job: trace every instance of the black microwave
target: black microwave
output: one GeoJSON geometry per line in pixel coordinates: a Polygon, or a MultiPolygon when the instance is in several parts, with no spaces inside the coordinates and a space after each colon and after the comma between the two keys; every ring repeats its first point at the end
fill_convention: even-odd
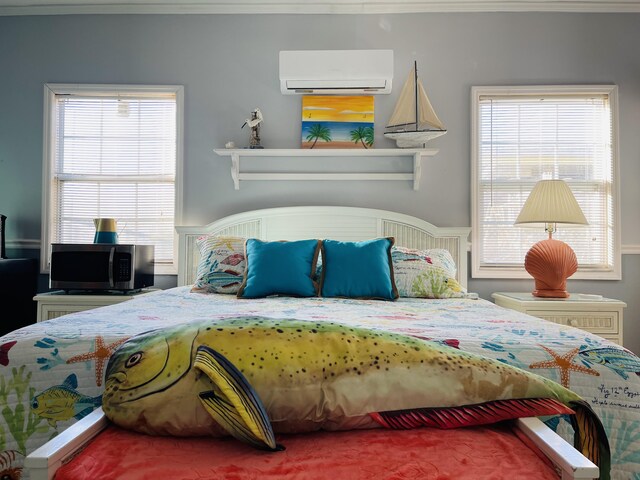
{"type": "Polygon", "coordinates": [[[77,244],[53,243],[51,251],[50,280],[49,284],[50,288],[66,290],[107,291],[111,290],[124,291],[133,291],[154,285],[154,245],[113,244],[77,244]]]}

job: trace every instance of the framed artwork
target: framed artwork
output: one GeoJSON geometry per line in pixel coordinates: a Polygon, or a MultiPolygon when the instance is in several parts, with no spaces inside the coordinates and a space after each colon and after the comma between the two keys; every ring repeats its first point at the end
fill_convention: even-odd
{"type": "Polygon", "coordinates": [[[372,148],[374,143],[374,96],[340,96],[318,95],[307,95],[302,97],[302,138],[301,149],[329,149],[344,148],[363,149],[372,148]]]}

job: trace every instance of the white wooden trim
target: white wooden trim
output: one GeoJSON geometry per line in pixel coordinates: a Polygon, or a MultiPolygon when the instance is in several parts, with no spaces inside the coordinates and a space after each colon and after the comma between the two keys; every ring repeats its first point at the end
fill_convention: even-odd
{"type": "Polygon", "coordinates": [[[640,254],[640,244],[628,244],[626,245],[622,245],[621,252],[624,255],[631,255],[635,254],[636,255],[640,254]]]}
{"type": "Polygon", "coordinates": [[[69,460],[92,439],[108,426],[108,420],[100,407],[91,413],[27,456],[25,460],[25,467],[30,473],[30,480],[52,480],[57,469],[69,460]]]}
{"type": "Polygon", "coordinates": [[[49,269],[48,261],[49,257],[48,246],[46,249],[42,246],[50,244],[50,236],[49,221],[51,217],[51,211],[49,199],[50,189],[51,167],[53,151],[53,140],[54,136],[51,131],[55,124],[53,117],[55,110],[53,107],[56,92],[45,83],[44,88],[43,127],[43,151],[42,174],[42,185],[41,190],[42,194],[41,227],[40,260],[40,273],[47,273],[49,269]]]}
{"type": "Polygon", "coordinates": [[[562,480],[569,479],[593,479],[599,477],[599,468],[553,431],[537,418],[533,417],[521,418],[516,420],[516,425],[553,463],[561,469],[562,475],[562,480]]]}
{"type": "Polygon", "coordinates": [[[396,244],[412,248],[445,248],[450,251],[457,266],[457,279],[466,289],[467,283],[467,241],[470,231],[470,227],[437,227],[423,220],[408,215],[382,210],[352,207],[318,206],[298,206],[256,210],[232,215],[202,226],[176,226],[179,236],[178,273],[178,285],[188,285],[194,282],[200,255],[195,242],[198,237],[205,234],[222,234],[258,238],[265,240],[289,240],[311,238],[330,238],[338,240],[353,241],[379,237],[393,236],[396,240],[396,244]]]}
{"type": "Polygon", "coordinates": [[[394,148],[390,149],[242,149],[215,149],[214,152],[220,156],[226,156],[231,157],[231,175],[235,190],[239,190],[241,180],[287,180],[304,181],[309,180],[348,181],[360,181],[364,180],[387,181],[409,180],[413,182],[413,189],[418,191],[422,172],[422,158],[434,156],[438,153],[438,149],[405,149],[394,148]],[[267,172],[241,173],[241,157],[268,157],[272,158],[291,157],[304,158],[327,157],[398,157],[407,156],[413,157],[412,173],[363,172],[355,173],[305,172],[304,173],[286,172],[275,173],[267,172]]]}
{"type": "MultiPolygon", "coordinates": [[[[7,240],[6,245],[7,249],[40,249],[41,243],[40,239],[14,239],[12,240],[7,240]]],[[[622,255],[640,255],[640,244],[627,244],[622,246],[621,251],[622,255]]],[[[467,247],[469,252],[470,250],[471,243],[469,242],[467,247]]],[[[175,275],[177,272],[174,272],[175,275]]]]}
{"type": "MultiPolygon", "coordinates": [[[[29,472],[31,480],[52,480],[57,469],[71,459],[110,424],[100,407],[26,457],[25,462],[25,467],[29,472]]],[[[518,419],[514,422],[514,426],[525,434],[533,443],[562,472],[562,480],[598,478],[600,469],[537,418],[531,417],[518,419]]]]}
{"type": "Polygon", "coordinates": [[[346,1],[332,0],[317,0],[313,2],[299,2],[283,0],[244,0],[236,2],[229,0],[213,0],[177,2],[150,0],[139,0],[126,2],[106,1],[67,0],[63,2],[52,0],[42,0],[35,2],[27,0],[12,0],[5,6],[0,6],[0,15],[48,15],[71,14],[372,14],[458,12],[601,12],[605,13],[622,12],[640,12],[640,3],[636,0],[601,0],[597,1],[577,0],[554,1],[548,0],[517,1],[511,0],[437,0],[403,1],[389,0],[378,2],[371,0],[346,1]]]}
{"type": "Polygon", "coordinates": [[[15,239],[13,240],[7,240],[5,245],[7,249],[36,249],[34,250],[40,249],[41,243],[39,239],[15,239]]]}
{"type": "MultiPolygon", "coordinates": [[[[181,225],[184,213],[184,109],[184,86],[178,85],[174,86],[176,97],[176,168],[174,184],[174,193],[175,197],[174,212],[174,225],[181,225]]],[[[174,228],[173,262],[169,265],[156,266],[157,273],[162,274],[177,274],[178,242],[178,235],[174,228]]]]}

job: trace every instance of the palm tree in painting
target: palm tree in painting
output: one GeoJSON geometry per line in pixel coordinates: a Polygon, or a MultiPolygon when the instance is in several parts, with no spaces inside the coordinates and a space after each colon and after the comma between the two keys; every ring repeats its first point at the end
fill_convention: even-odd
{"type": "Polygon", "coordinates": [[[372,146],[374,142],[374,131],[372,127],[364,127],[360,126],[355,130],[350,131],[351,140],[355,143],[361,142],[365,149],[372,146]]]}
{"type": "Polygon", "coordinates": [[[319,139],[321,139],[327,142],[332,142],[331,133],[330,129],[318,123],[311,126],[307,135],[306,140],[309,142],[313,141],[313,143],[310,147],[310,149],[313,149],[319,139]]]}

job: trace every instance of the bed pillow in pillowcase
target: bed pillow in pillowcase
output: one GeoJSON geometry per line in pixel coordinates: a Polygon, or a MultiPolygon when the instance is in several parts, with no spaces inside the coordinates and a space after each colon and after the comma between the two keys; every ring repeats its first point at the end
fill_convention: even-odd
{"type": "Polygon", "coordinates": [[[388,237],[355,242],[347,242],[332,240],[324,240],[322,244],[322,265],[321,296],[326,297],[341,297],[363,299],[395,300],[398,296],[394,281],[394,275],[391,257],[391,248],[394,242],[394,237],[388,237]]]}
{"type": "Polygon", "coordinates": [[[244,281],[237,294],[238,298],[259,298],[274,295],[302,297],[318,296],[319,285],[315,278],[316,264],[320,250],[321,241],[316,239],[292,241],[279,241],[267,242],[256,239],[247,239],[245,247],[245,253],[247,264],[244,281]]]}
{"type": "Polygon", "coordinates": [[[400,297],[435,298],[459,298],[465,296],[466,291],[456,279],[456,265],[449,251],[445,249],[437,249],[417,250],[398,246],[394,246],[391,252],[393,263],[395,281],[400,297]]]}
{"type": "Polygon", "coordinates": [[[200,260],[197,270],[195,283],[190,291],[194,292],[236,294],[241,286],[244,275],[246,262],[245,261],[244,246],[246,238],[242,237],[230,236],[204,235],[198,238],[196,244],[200,252],[200,260]]]}

